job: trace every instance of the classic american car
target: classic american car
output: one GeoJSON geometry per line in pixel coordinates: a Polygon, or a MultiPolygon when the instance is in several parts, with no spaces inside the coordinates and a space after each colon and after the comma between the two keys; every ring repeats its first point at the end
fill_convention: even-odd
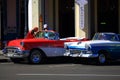
{"type": "Polygon", "coordinates": [[[93,39],[88,41],[82,42],[81,41],[77,42],[65,42],[64,45],[66,49],[66,53],[65,51],[64,56],[68,56],[75,57],[83,59],[87,59],[85,60],[89,59],[92,60],[92,59],[96,62],[94,63],[104,64],[111,61],[115,60],[119,60],[120,58],[120,34],[113,33],[109,33],[106,32],[102,33],[96,33],[93,38],[93,39]]]}
{"type": "Polygon", "coordinates": [[[68,38],[70,37],[61,39],[59,38],[59,34],[51,30],[46,31],[48,32],[44,31],[39,31],[35,36],[35,38],[29,39],[20,39],[12,40],[8,42],[6,47],[3,50],[3,54],[8,57],[15,63],[17,63],[21,61],[22,60],[26,60],[31,63],[39,63],[43,62],[46,57],[52,57],[63,56],[64,52],[65,54],[64,42],[82,41],[83,39],[83,41],[87,39],[73,38],[74,37],[70,38],[68,38]],[[47,37],[46,35],[47,32],[47,37]]]}

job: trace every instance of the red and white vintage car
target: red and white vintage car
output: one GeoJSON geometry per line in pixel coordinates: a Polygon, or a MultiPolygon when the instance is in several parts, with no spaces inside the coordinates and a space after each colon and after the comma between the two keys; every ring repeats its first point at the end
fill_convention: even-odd
{"type": "Polygon", "coordinates": [[[83,39],[72,37],[65,38],[59,39],[59,34],[53,31],[49,30],[46,32],[47,31],[42,31],[38,32],[35,36],[35,38],[29,39],[20,39],[12,40],[8,42],[6,47],[3,50],[3,54],[8,57],[15,63],[17,63],[21,61],[22,60],[26,60],[31,63],[39,63],[43,62],[46,57],[52,57],[63,56],[65,52],[64,43],[65,42],[83,41],[85,41],[87,40],[83,38],[83,39]]]}

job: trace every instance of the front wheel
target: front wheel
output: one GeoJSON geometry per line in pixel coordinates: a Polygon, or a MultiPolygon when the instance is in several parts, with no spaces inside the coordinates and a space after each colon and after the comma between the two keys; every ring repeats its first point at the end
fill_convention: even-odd
{"type": "Polygon", "coordinates": [[[107,62],[107,58],[105,54],[101,53],[100,53],[97,59],[99,64],[105,64],[107,62]]]}
{"type": "Polygon", "coordinates": [[[29,61],[30,63],[37,64],[43,62],[44,56],[42,52],[38,50],[33,50],[30,55],[29,57],[29,61]]]}

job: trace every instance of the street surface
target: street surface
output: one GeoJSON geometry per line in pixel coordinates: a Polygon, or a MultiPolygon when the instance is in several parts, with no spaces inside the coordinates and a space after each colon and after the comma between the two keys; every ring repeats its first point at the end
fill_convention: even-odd
{"type": "Polygon", "coordinates": [[[84,64],[75,64],[70,61],[65,60],[61,59],[53,59],[51,60],[50,58],[49,62],[48,62],[44,64],[38,64],[38,65],[22,63],[18,64],[13,64],[15,63],[11,62],[8,60],[2,59],[5,57],[1,57],[0,62],[0,80],[120,80],[120,62],[116,62],[108,65],[100,65],[84,64]]]}

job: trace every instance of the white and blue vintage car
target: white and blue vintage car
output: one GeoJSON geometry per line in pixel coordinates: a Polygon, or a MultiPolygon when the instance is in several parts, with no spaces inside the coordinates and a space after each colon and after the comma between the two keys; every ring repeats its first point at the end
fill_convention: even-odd
{"type": "Polygon", "coordinates": [[[64,55],[65,56],[77,57],[91,59],[95,59],[96,62],[100,64],[104,64],[109,61],[112,60],[119,60],[120,58],[120,34],[112,33],[107,33],[103,32],[105,33],[96,33],[93,38],[92,40],[88,41],[81,42],[83,41],[77,42],[68,42],[64,43],[64,47],[66,48],[66,51],[64,55]]]}

